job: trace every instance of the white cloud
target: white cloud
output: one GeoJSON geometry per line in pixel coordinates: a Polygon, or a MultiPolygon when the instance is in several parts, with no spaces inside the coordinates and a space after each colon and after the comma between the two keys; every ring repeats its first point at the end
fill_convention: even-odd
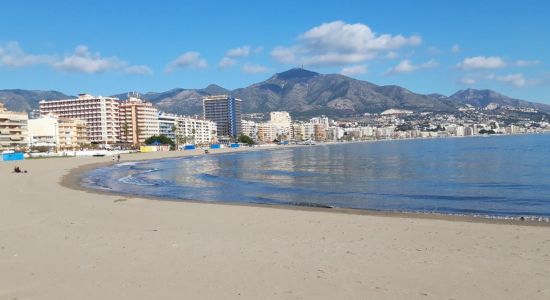
{"type": "Polygon", "coordinates": [[[228,50],[226,53],[226,57],[234,58],[235,57],[246,57],[250,55],[251,51],[251,47],[247,45],[244,46],[228,50]]]}
{"type": "Polygon", "coordinates": [[[402,48],[408,46],[416,46],[421,44],[422,40],[419,36],[414,35],[409,37],[405,37],[401,35],[381,34],[376,34],[366,25],[361,23],[351,24],[345,23],[341,21],[336,21],[328,23],[324,23],[307,31],[299,36],[297,44],[289,47],[278,46],[272,50],[271,55],[274,59],[282,63],[289,64],[301,64],[315,66],[335,66],[353,63],[359,63],[374,58],[378,53],[402,48]]]}
{"type": "Polygon", "coordinates": [[[459,53],[460,51],[461,50],[459,45],[458,44],[454,44],[451,48],[451,52],[454,53],[459,53]]]}
{"type": "Polygon", "coordinates": [[[59,60],[52,64],[55,69],[67,71],[71,71],[89,73],[98,73],[111,70],[119,69],[127,65],[127,63],[118,59],[117,57],[103,57],[98,53],[94,53],[90,52],[87,46],[81,45],[76,47],[74,53],[59,60]]]}
{"type": "Polygon", "coordinates": [[[386,71],[386,75],[392,75],[396,74],[407,73],[415,71],[422,69],[434,68],[438,66],[439,64],[437,61],[433,60],[433,59],[419,65],[414,65],[409,59],[405,59],[400,62],[397,66],[386,71]]]}
{"type": "Polygon", "coordinates": [[[225,57],[223,57],[218,64],[218,68],[223,69],[228,68],[238,63],[237,62],[237,61],[231,58],[225,57]]]}
{"type": "Polygon", "coordinates": [[[48,64],[52,63],[55,59],[51,56],[45,55],[40,55],[26,54],[17,42],[7,42],[4,46],[0,46],[0,66],[5,66],[15,68],[28,66],[32,65],[43,64],[48,64]]]}
{"type": "Polygon", "coordinates": [[[396,59],[400,56],[399,55],[398,53],[394,51],[391,51],[387,53],[385,57],[388,59],[392,59],[390,60],[396,59]]]}
{"type": "Polygon", "coordinates": [[[506,66],[505,62],[502,58],[498,57],[493,57],[477,56],[473,57],[466,58],[461,62],[457,64],[457,68],[458,67],[465,70],[484,69],[491,69],[502,68],[506,66]]]}
{"type": "Polygon", "coordinates": [[[526,85],[527,81],[524,76],[523,74],[519,73],[517,74],[511,74],[503,76],[497,76],[496,79],[497,80],[509,85],[512,85],[518,87],[522,87],[526,85]]]}
{"type": "Polygon", "coordinates": [[[167,65],[166,70],[168,72],[172,72],[178,68],[186,68],[203,69],[207,67],[208,65],[206,60],[202,58],[200,52],[189,51],[184,53],[174,60],[167,65]]]}
{"type": "Polygon", "coordinates": [[[460,79],[460,83],[467,85],[472,85],[476,83],[477,82],[474,78],[468,77],[462,77],[464,78],[460,79]]]}
{"type": "Polygon", "coordinates": [[[126,73],[140,75],[151,75],[154,73],[153,72],[148,66],[142,65],[133,65],[135,66],[130,66],[125,68],[124,71],[126,73]]]}
{"type": "Polygon", "coordinates": [[[353,65],[355,66],[351,66],[343,68],[340,72],[340,74],[347,76],[354,76],[364,74],[368,72],[368,69],[366,65],[353,65]]]}
{"type": "Polygon", "coordinates": [[[21,48],[17,42],[10,42],[5,45],[0,47],[0,65],[16,68],[42,64],[50,66],[57,70],[76,72],[93,73],[98,73],[115,70],[133,74],[141,74],[143,75],[152,74],[152,70],[148,67],[144,65],[130,65],[126,62],[114,56],[110,57],[102,57],[99,52],[92,53],[87,46],[81,45],[76,47],[73,53],[65,56],[36,54],[28,54],[21,48]]]}
{"type": "Polygon", "coordinates": [[[264,73],[269,71],[270,70],[266,67],[261,65],[247,63],[242,67],[242,71],[246,73],[253,74],[264,73]]]}
{"type": "Polygon", "coordinates": [[[515,62],[515,65],[519,67],[527,67],[534,66],[540,64],[540,61],[536,60],[519,60],[515,62]]]}

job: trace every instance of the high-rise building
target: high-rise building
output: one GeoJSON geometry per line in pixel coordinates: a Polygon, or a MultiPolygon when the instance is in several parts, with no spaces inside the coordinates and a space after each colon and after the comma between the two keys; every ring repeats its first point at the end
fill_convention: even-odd
{"type": "Polygon", "coordinates": [[[241,124],[241,100],[225,95],[219,95],[215,96],[210,96],[203,98],[203,106],[204,118],[207,120],[211,120],[217,124],[217,134],[219,137],[234,138],[239,136],[242,131],[241,124]]]}
{"type": "Polygon", "coordinates": [[[16,112],[12,112],[7,110],[1,102],[0,105],[0,150],[22,150],[27,147],[28,140],[27,139],[27,133],[28,115],[25,113],[16,112]]]}
{"type": "Polygon", "coordinates": [[[119,141],[119,133],[120,129],[119,118],[119,103],[118,98],[95,96],[84,94],[80,94],[78,98],[74,99],[55,100],[47,101],[44,100],[40,101],[40,114],[43,116],[52,114],[60,118],[80,119],[86,122],[89,139],[91,143],[100,144],[112,144],[119,141]]]}
{"type": "Polygon", "coordinates": [[[120,134],[120,138],[121,142],[130,143],[134,145],[142,144],[146,139],[154,135],[158,135],[159,131],[158,110],[154,107],[152,103],[144,101],[135,97],[129,97],[128,99],[120,103],[119,108],[120,134]]]}

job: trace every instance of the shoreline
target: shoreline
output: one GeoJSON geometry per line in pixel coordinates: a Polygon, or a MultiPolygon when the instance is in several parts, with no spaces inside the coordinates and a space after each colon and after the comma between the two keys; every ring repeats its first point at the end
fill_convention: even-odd
{"type": "MultiPolygon", "coordinates": [[[[266,205],[243,205],[182,201],[154,201],[137,196],[93,192],[89,190],[68,188],[67,184],[78,182],[77,171],[114,163],[107,157],[44,159],[1,163],[0,232],[0,299],[130,299],[134,300],[191,298],[196,299],[362,299],[549,299],[550,249],[549,228],[526,222],[511,224],[499,221],[433,216],[295,207],[277,207],[266,205]],[[29,172],[24,174],[11,173],[16,165],[29,172]]],[[[196,152],[130,154],[121,156],[121,162],[169,157],[202,155],[196,152]]]]}
{"type": "MultiPolygon", "coordinates": [[[[104,162],[83,165],[69,170],[61,179],[59,184],[64,187],[93,194],[118,196],[126,198],[138,198],[156,201],[183,202],[212,205],[222,205],[252,207],[306,211],[372,216],[385,217],[429,219],[459,222],[470,222],[488,224],[499,224],[533,226],[550,227],[550,222],[544,216],[542,221],[536,220],[540,217],[523,216],[525,220],[519,220],[520,216],[506,219],[503,217],[484,215],[474,215],[431,212],[395,211],[389,211],[366,209],[343,208],[300,205],[288,205],[276,204],[224,202],[218,201],[212,202],[193,199],[184,199],[144,195],[130,194],[97,188],[89,188],[82,185],[82,179],[84,174],[90,171],[100,168],[117,164],[112,162],[104,162]]],[[[208,154],[209,155],[222,155],[245,151],[275,151],[289,148],[286,146],[283,148],[269,147],[244,149],[232,151],[228,151],[208,154]]],[[[199,153],[195,155],[184,155],[149,159],[127,160],[121,161],[121,163],[133,162],[154,161],[170,158],[183,158],[204,155],[199,153]]],[[[290,147],[305,147],[323,145],[332,145],[329,143],[312,145],[293,145],[290,147]]],[[[374,142],[372,141],[360,141],[363,142],[374,142]]]]}

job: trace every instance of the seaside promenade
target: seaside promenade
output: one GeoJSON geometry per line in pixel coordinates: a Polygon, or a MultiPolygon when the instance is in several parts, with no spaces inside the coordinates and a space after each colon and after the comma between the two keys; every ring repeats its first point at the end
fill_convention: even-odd
{"type": "MultiPolygon", "coordinates": [[[[378,215],[342,213],[311,209],[284,209],[269,207],[151,200],[133,196],[102,194],[66,187],[76,183],[68,178],[62,186],[63,177],[72,170],[92,164],[112,163],[110,157],[83,157],[42,159],[0,163],[0,299],[366,299],[550,299],[550,227],[476,222],[467,220],[422,218],[403,215],[378,215]],[[25,174],[11,173],[16,165],[29,172],[25,174]]],[[[197,151],[122,155],[122,161],[201,154],[197,151]]]]}

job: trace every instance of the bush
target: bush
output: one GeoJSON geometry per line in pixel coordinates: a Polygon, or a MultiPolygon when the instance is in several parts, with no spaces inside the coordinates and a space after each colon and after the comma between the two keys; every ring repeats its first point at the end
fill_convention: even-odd
{"type": "Polygon", "coordinates": [[[242,134],[238,137],[238,142],[250,145],[253,145],[254,143],[254,142],[249,136],[242,134]]]}
{"type": "Polygon", "coordinates": [[[147,145],[161,144],[162,145],[170,145],[172,149],[173,148],[175,147],[175,144],[173,140],[164,135],[155,135],[146,139],[144,142],[147,145]]]}

